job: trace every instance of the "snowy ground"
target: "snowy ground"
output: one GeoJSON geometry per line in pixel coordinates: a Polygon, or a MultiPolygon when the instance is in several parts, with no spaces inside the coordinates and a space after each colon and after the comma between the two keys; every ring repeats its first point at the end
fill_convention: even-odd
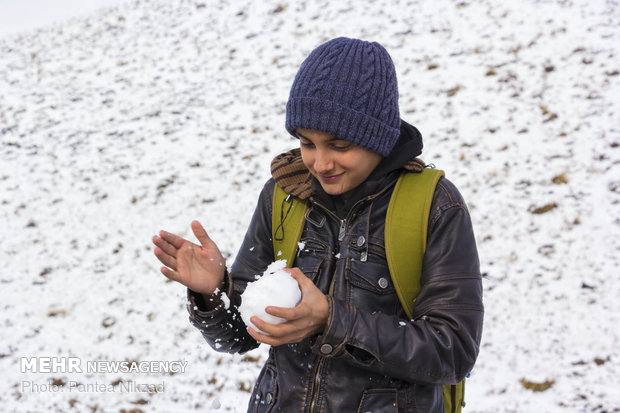
{"type": "Polygon", "coordinates": [[[11,34],[24,33],[47,25],[60,24],[71,18],[84,17],[96,12],[100,9],[119,5],[125,2],[122,0],[90,0],[86,1],[80,0],[0,0],[0,38],[11,34]]]}
{"type": "Polygon", "coordinates": [[[466,412],[620,412],[620,319],[620,236],[620,6],[613,0],[500,1],[262,1],[137,1],[27,33],[0,38],[0,300],[0,411],[244,411],[253,381],[266,354],[264,346],[244,356],[221,355],[207,347],[187,320],[183,288],[160,275],[149,239],[162,227],[189,237],[189,221],[199,218],[232,262],[274,155],[296,144],[284,131],[284,108],[292,78],[304,57],[323,40],[342,35],[377,40],[386,46],[394,58],[399,78],[402,117],[419,127],[425,137],[424,159],[442,168],[459,187],[470,205],[478,240],[485,287],[486,322],[480,359],[468,382],[466,412]],[[20,359],[35,356],[76,357],[83,361],[188,361],[184,373],[21,373],[20,359]],[[159,392],[121,391],[123,383],[164,385],[159,392]]]}

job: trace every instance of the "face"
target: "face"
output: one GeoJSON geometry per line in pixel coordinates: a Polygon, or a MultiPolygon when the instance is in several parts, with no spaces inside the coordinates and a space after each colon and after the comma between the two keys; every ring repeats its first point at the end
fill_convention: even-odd
{"type": "Polygon", "coordinates": [[[378,154],[344,140],[320,131],[305,129],[298,129],[296,133],[300,140],[301,153],[303,162],[310,172],[320,183],[324,191],[331,195],[340,195],[347,196],[366,179],[380,162],[382,157],[378,154]]]}

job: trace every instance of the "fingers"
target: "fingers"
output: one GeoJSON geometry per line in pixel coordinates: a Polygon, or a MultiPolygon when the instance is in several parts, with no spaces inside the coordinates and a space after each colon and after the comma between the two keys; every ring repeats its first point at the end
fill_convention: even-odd
{"type": "Polygon", "coordinates": [[[177,272],[172,270],[169,268],[165,267],[161,267],[161,269],[160,270],[163,275],[170,279],[170,280],[179,282],[180,278],[178,273],[177,272]]]}
{"type": "Polygon", "coordinates": [[[176,258],[168,254],[160,248],[156,247],[154,251],[155,256],[157,257],[162,264],[175,270],[177,269],[177,262],[176,258]]]}
{"type": "Polygon", "coordinates": [[[210,246],[214,244],[201,224],[197,221],[193,221],[191,224],[192,231],[203,247],[210,246]]]}
{"type": "Polygon", "coordinates": [[[175,281],[179,281],[179,274],[175,271],[177,267],[176,255],[177,249],[172,242],[178,241],[174,238],[178,238],[181,240],[180,245],[183,245],[183,240],[179,237],[173,234],[171,234],[165,231],[160,231],[160,236],[153,236],[152,241],[155,245],[154,254],[165,267],[160,268],[161,273],[169,279],[175,281]]]}
{"type": "MultiPolygon", "coordinates": [[[[176,250],[180,249],[185,242],[190,242],[177,235],[163,230],[159,232],[159,237],[153,237],[153,242],[164,251],[170,255],[176,256],[176,250]]],[[[214,242],[212,241],[203,227],[198,221],[193,221],[191,224],[192,231],[203,247],[204,246],[215,246],[214,242]]]]}
{"type": "Polygon", "coordinates": [[[294,268],[290,269],[283,269],[291,275],[291,277],[297,281],[302,295],[302,301],[309,297],[316,295],[316,293],[321,293],[312,280],[305,275],[299,268],[294,268]]]}
{"type": "Polygon", "coordinates": [[[284,344],[297,343],[312,334],[312,332],[303,327],[298,321],[288,322],[280,324],[272,324],[264,321],[258,317],[254,316],[251,321],[262,333],[251,327],[246,328],[248,332],[255,340],[269,345],[276,346],[284,344]]]}
{"type": "Polygon", "coordinates": [[[274,346],[301,341],[302,337],[296,339],[294,334],[287,333],[284,331],[287,327],[283,324],[281,325],[271,324],[264,321],[258,317],[255,316],[250,319],[254,325],[264,333],[258,331],[251,327],[247,328],[248,333],[256,340],[263,343],[274,346]]]}
{"type": "Polygon", "coordinates": [[[299,268],[295,267],[296,268],[284,268],[283,270],[291,275],[291,277],[295,279],[298,282],[299,286],[303,294],[303,288],[304,286],[308,286],[309,284],[314,285],[314,284],[299,268]]]}
{"type": "Polygon", "coordinates": [[[160,237],[156,236],[154,236],[152,240],[152,242],[164,252],[169,255],[173,257],[177,257],[176,256],[178,249],[164,239],[160,237]]]}
{"type": "Polygon", "coordinates": [[[299,281],[302,278],[307,278],[303,273],[298,267],[293,267],[295,268],[283,268],[283,272],[284,271],[288,273],[295,279],[299,281]]]}
{"type": "Polygon", "coordinates": [[[247,327],[247,331],[256,341],[270,345],[271,345],[275,346],[281,344],[276,340],[267,335],[261,333],[257,331],[253,328],[251,327],[247,327]]]}
{"type": "Polygon", "coordinates": [[[182,237],[179,236],[166,231],[161,230],[159,236],[163,239],[174,246],[174,247],[178,249],[182,246],[185,241],[182,237]]]}
{"type": "Polygon", "coordinates": [[[291,321],[299,318],[298,313],[295,308],[278,307],[274,306],[268,306],[265,310],[268,314],[285,319],[291,321]]]}

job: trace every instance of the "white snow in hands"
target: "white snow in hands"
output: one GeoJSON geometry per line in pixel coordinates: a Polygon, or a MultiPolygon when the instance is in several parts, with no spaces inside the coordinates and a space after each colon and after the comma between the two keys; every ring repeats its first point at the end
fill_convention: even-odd
{"type": "Polygon", "coordinates": [[[266,306],[272,306],[292,308],[298,304],[301,298],[301,293],[297,281],[289,274],[282,269],[286,266],[286,260],[278,260],[268,266],[262,276],[255,281],[247,284],[245,291],[241,296],[241,303],[239,310],[241,316],[246,325],[262,333],[265,333],[258,328],[249,320],[253,315],[257,316],[262,320],[272,324],[280,324],[286,321],[285,319],[273,316],[265,312],[266,306]]]}

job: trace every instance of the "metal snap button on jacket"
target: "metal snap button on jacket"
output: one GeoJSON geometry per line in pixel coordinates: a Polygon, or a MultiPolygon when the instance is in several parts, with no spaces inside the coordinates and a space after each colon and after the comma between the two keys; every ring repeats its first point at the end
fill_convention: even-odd
{"type": "Polygon", "coordinates": [[[357,239],[357,246],[359,247],[364,245],[365,241],[365,240],[364,236],[359,236],[357,239]]]}
{"type": "Polygon", "coordinates": [[[387,288],[388,284],[388,282],[386,278],[383,277],[378,280],[378,282],[379,286],[383,289],[387,288]]]}
{"type": "Polygon", "coordinates": [[[329,354],[332,352],[333,348],[330,344],[323,344],[320,348],[320,352],[323,354],[329,354]]]}

